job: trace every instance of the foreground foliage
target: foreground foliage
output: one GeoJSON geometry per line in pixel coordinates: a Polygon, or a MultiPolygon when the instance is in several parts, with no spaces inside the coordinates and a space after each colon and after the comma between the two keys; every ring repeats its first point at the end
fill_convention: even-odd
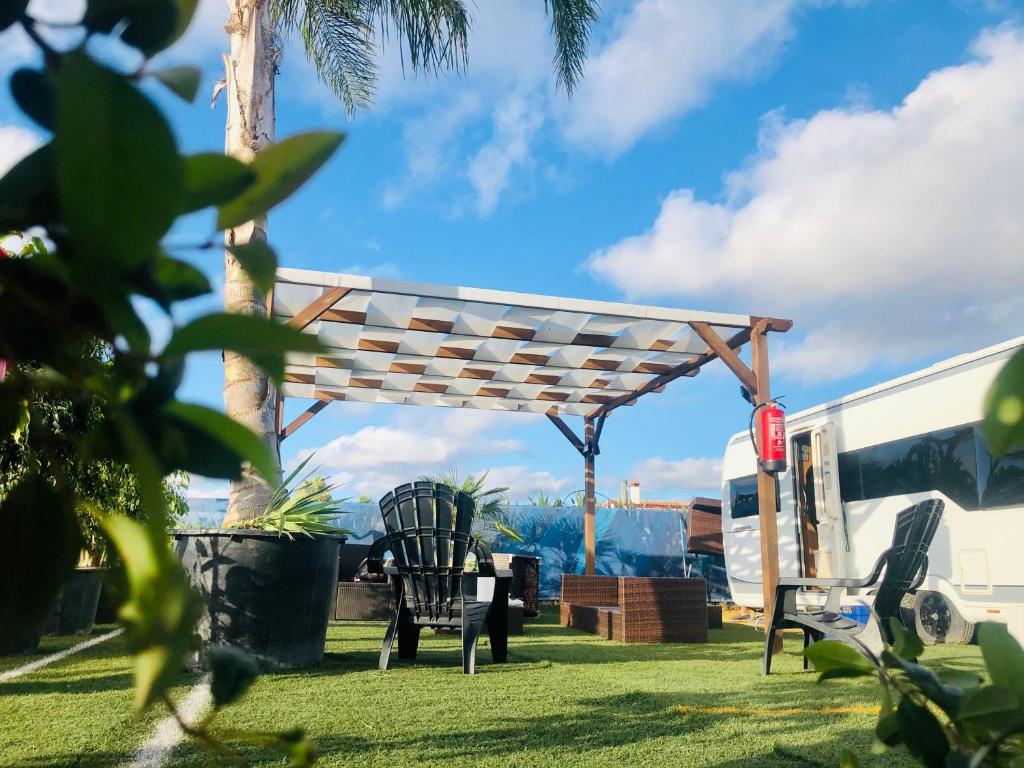
{"type": "MultiPolygon", "coordinates": [[[[190,24],[196,3],[185,0],[89,0],[71,47],[58,51],[39,33],[43,23],[26,14],[26,0],[0,2],[0,31],[19,24],[39,48],[43,67],[18,69],[10,78],[11,93],[22,112],[50,136],[48,141],[0,178],[0,231],[29,232],[42,243],[23,258],[0,259],[0,354],[8,373],[0,385],[0,442],[7,444],[28,427],[37,461],[1,492],[0,506],[7,556],[0,561],[0,641],[16,641],[36,628],[78,558],[84,531],[75,510],[85,509],[113,543],[125,567],[129,593],[120,613],[133,663],[135,709],[140,713],[161,700],[174,710],[167,694],[181,675],[183,653],[192,647],[199,604],[169,547],[166,532],[168,509],[162,478],[179,471],[237,479],[246,464],[270,483],[276,482],[276,457],[257,435],[214,409],[175,398],[191,352],[228,349],[246,356],[280,383],[286,351],[319,351],[317,339],[266,319],[212,313],[174,328],[164,348],[156,351],[140,307],[145,300],[159,307],[172,325],[177,304],[212,292],[205,274],[162,242],[178,217],[215,206],[217,228],[234,226],[262,214],[294,192],[340,146],[341,134],[312,133],[291,137],[249,164],[215,153],[181,156],[168,121],[139,87],[151,80],[189,101],[195,96],[200,73],[192,68],[158,69],[149,60],[180,37],[190,24]],[[111,514],[110,499],[84,493],[74,478],[76,467],[128,467],[143,522],[111,514]],[[74,454],[71,464],[61,462],[48,430],[34,427],[35,406],[47,399],[86,414],[98,410],[103,418],[81,420],[59,447],[74,454]],[[93,58],[88,45],[94,37],[119,38],[139,63],[123,72],[93,58]],[[95,343],[104,350],[99,356],[85,353],[95,343]]],[[[214,713],[241,697],[255,673],[252,664],[236,654],[220,654],[212,665],[214,713]]],[[[271,248],[262,243],[235,254],[259,285],[268,287],[277,263],[271,248]]],[[[250,736],[285,751],[296,763],[310,763],[315,750],[299,733],[287,731],[250,736]]],[[[235,759],[214,737],[207,720],[190,730],[202,743],[230,761],[235,759]]],[[[202,254],[207,244],[197,242],[190,249],[202,254]]]]}
{"type": "MultiPolygon", "coordinates": [[[[1002,624],[982,623],[977,631],[988,678],[959,669],[937,673],[916,661],[925,652],[921,642],[895,619],[890,620],[895,643],[878,657],[838,641],[824,641],[807,648],[806,655],[820,672],[819,680],[847,677],[876,676],[881,686],[881,707],[874,733],[879,751],[902,745],[919,762],[930,768],[1021,768],[1024,764],[1024,651],[1002,624]]],[[[860,762],[852,751],[843,756],[843,766],[857,766],[860,762]]]]}

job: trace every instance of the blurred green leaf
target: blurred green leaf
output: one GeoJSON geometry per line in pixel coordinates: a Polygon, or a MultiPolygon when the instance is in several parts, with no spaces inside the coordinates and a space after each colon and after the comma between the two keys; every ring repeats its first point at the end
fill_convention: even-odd
{"type": "Polygon", "coordinates": [[[122,516],[108,515],[102,518],[102,525],[116,547],[125,568],[129,593],[118,614],[126,629],[126,643],[134,655],[135,711],[143,711],[174,685],[182,672],[184,655],[195,647],[194,626],[199,614],[199,600],[188,584],[186,575],[171,551],[166,534],[122,516]]]}
{"type": "Polygon", "coordinates": [[[890,747],[898,745],[901,741],[899,729],[899,721],[895,710],[889,710],[881,713],[875,728],[875,736],[878,741],[883,744],[890,747]]]}
{"type": "Polygon", "coordinates": [[[65,487],[57,488],[52,484],[53,478],[44,478],[34,472],[25,475],[10,491],[0,505],[3,522],[4,562],[3,577],[0,581],[0,654],[14,652],[41,624],[61,586],[70,575],[77,561],[81,543],[71,491],[65,487]]]}
{"type": "Polygon", "coordinates": [[[221,229],[232,228],[260,216],[292,194],[304,183],[333,155],[344,139],[344,134],[333,132],[310,132],[290,137],[261,151],[249,166],[257,175],[257,182],[235,199],[220,206],[217,218],[217,227],[221,229]]]}
{"type": "Polygon", "coordinates": [[[259,670],[255,660],[249,655],[231,646],[214,646],[209,649],[208,656],[211,673],[211,692],[215,708],[221,708],[237,701],[244,694],[259,675],[259,670]]]}
{"type": "Polygon", "coordinates": [[[17,21],[27,8],[28,0],[0,0],[0,32],[5,30],[17,21]]]}
{"type": "Polygon", "coordinates": [[[1008,689],[992,685],[985,685],[972,690],[965,696],[956,719],[961,722],[971,721],[993,732],[998,732],[1020,718],[1024,718],[1024,710],[1020,708],[1021,703],[1017,695],[1008,689]]]}
{"type": "Polygon", "coordinates": [[[943,684],[964,690],[965,692],[977,687],[982,683],[982,679],[978,674],[962,670],[954,670],[946,669],[937,671],[937,675],[943,684]]]}
{"type": "Polygon", "coordinates": [[[1006,625],[993,622],[983,622],[978,628],[978,643],[981,648],[986,667],[993,684],[1010,690],[1019,698],[1024,700],[1024,651],[1016,639],[1010,634],[1006,625]]]}
{"type": "Polygon", "coordinates": [[[999,457],[1015,447],[1024,444],[1024,350],[1018,350],[1005,364],[988,390],[985,401],[983,428],[990,451],[994,456],[999,457]]]}
{"type": "Polygon", "coordinates": [[[963,692],[952,686],[944,684],[940,678],[931,670],[919,664],[905,660],[889,651],[883,651],[882,660],[890,667],[901,671],[931,700],[951,716],[955,716],[958,710],[963,697],[963,692]]]}
{"type": "Polygon", "coordinates": [[[811,645],[805,650],[804,655],[815,667],[819,673],[819,681],[839,677],[853,677],[873,674],[875,670],[870,661],[863,655],[848,644],[832,640],[825,640],[811,645]]]}
{"type": "Polygon", "coordinates": [[[232,450],[242,460],[248,461],[269,486],[278,482],[278,465],[272,450],[259,435],[223,413],[201,405],[185,403],[174,401],[166,407],[167,412],[188,423],[205,433],[208,439],[216,440],[232,450]]]}
{"type": "Polygon", "coordinates": [[[916,659],[924,653],[924,647],[917,635],[909,631],[897,617],[889,617],[889,629],[894,639],[892,652],[904,659],[911,660],[916,659]]]}
{"type": "Polygon", "coordinates": [[[66,56],[59,71],[55,147],[56,176],[61,208],[79,252],[107,264],[135,264],[149,256],[176,217],[185,190],[182,166],[170,127],[155,106],[121,75],[94,63],[83,51],[77,51],[66,56]]]}
{"type": "Polygon", "coordinates": [[[256,181],[256,174],[249,167],[232,157],[217,153],[201,153],[185,157],[185,174],[186,194],[183,212],[191,212],[215,205],[226,203],[238,195],[256,181]]]}
{"type": "Polygon", "coordinates": [[[201,71],[195,67],[182,67],[167,68],[151,72],[150,74],[183,100],[190,103],[194,101],[201,81],[201,71]]]}
{"type": "Polygon", "coordinates": [[[284,353],[288,351],[314,353],[323,349],[315,336],[264,318],[224,313],[215,313],[200,317],[175,331],[164,351],[164,355],[183,355],[193,351],[228,349],[243,355],[251,360],[276,381],[281,383],[284,372],[284,353]]]}
{"type": "Polygon", "coordinates": [[[897,707],[897,715],[902,740],[910,753],[928,768],[945,768],[945,760],[950,751],[950,746],[944,730],[932,712],[924,706],[919,706],[904,696],[897,707]]]}
{"type": "Polygon", "coordinates": [[[7,231],[24,231],[37,224],[44,224],[51,220],[56,207],[56,198],[54,178],[53,145],[47,144],[31,153],[16,164],[0,180],[0,229],[7,231]]]}
{"type": "Polygon", "coordinates": [[[319,755],[316,742],[308,738],[302,730],[297,729],[280,734],[279,738],[290,761],[293,768],[307,768],[315,763],[319,755]]]}
{"type": "Polygon", "coordinates": [[[89,0],[83,22],[88,29],[109,34],[121,22],[126,23],[120,35],[126,43],[138,49],[148,57],[168,47],[182,35],[190,23],[198,0],[89,0]]]}
{"type": "Polygon", "coordinates": [[[165,309],[169,309],[172,303],[198,297],[210,293],[212,289],[208,279],[203,272],[191,264],[166,255],[161,255],[154,261],[149,296],[160,303],[165,309]]]}
{"type": "Polygon", "coordinates": [[[52,82],[50,76],[43,71],[26,68],[21,68],[14,72],[10,79],[10,86],[11,94],[21,110],[25,114],[42,127],[48,130],[52,130],[54,126],[54,96],[52,82]]]}
{"type": "Polygon", "coordinates": [[[257,288],[265,294],[270,292],[274,284],[277,267],[277,257],[275,252],[265,241],[254,240],[242,245],[228,246],[228,250],[239,262],[257,288]]]}

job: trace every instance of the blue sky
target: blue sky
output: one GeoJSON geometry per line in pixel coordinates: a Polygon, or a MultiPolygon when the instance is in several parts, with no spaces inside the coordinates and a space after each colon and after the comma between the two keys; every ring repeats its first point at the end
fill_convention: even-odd
{"type": "MultiPolygon", "coordinates": [[[[477,0],[466,76],[403,79],[394,45],[382,54],[377,107],[350,120],[308,68],[298,41],[288,40],[278,83],[278,136],[330,126],[348,132],[346,144],[328,167],[270,218],[270,236],[284,266],[364,273],[432,282],[788,317],[797,323],[790,335],[772,337],[773,391],[797,409],[1020,333],[1024,179],[1024,7],[1019,3],[974,0],[901,2],[605,0],[583,86],[571,102],[554,89],[543,0],[477,0]]],[[[319,462],[355,492],[378,496],[394,484],[452,464],[467,472],[488,469],[517,496],[569,493],[583,485],[579,456],[545,419],[519,415],[335,403],[282,445],[286,464],[316,448],[319,462]]],[[[728,437],[745,426],[747,409],[733,377],[717,365],[609,418],[598,463],[598,489],[616,497],[620,479],[640,478],[646,496],[662,498],[706,494],[717,486],[717,462],[728,437]]],[[[223,147],[224,104],[209,109],[206,96],[220,73],[225,3],[203,0],[195,27],[167,59],[203,65],[205,80],[198,104],[187,107],[154,90],[188,152],[223,147]]],[[[0,99],[0,166],[6,167],[39,140],[5,94],[0,99]]],[[[220,406],[222,370],[216,355],[195,360],[183,397],[220,406]]],[[[172,242],[203,240],[213,223],[200,215],[182,223],[172,242]]],[[[34,0],[32,9],[46,19],[75,13],[76,3],[34,0]]],[[[29,54],[14,30],[3,35],[9,68],[29,54]]],[[[216,279],[222,266],[217,252],[191,257],[216,279]]],[[[224,485],[196,478],[196,495],[221,494],[224,485]]],[[[289,417],[306,407],[298,400],[288,405],[289,417]]]]}

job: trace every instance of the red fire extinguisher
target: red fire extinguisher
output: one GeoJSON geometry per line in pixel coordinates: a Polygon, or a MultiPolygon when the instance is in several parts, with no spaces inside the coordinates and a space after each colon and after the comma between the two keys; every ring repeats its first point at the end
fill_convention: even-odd
{"type": "Polygon", "coordinates": [[[773,474],[784,472],[787,467],[787,460],[785,422],[785,415],[778,400],[773,400],[755,406],[751,414],[750,423],[750,437],[762,469],[773,474]],[[754,418],[759,418],[759,441],[755,440],[754,431],[754,418]]]}

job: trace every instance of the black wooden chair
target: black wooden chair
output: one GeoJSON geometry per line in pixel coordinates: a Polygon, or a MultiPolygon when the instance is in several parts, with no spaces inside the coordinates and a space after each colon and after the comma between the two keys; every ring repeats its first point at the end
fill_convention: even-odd
{"type": "Polygon", "coordinates": [[[386,671],[393,643],[397,635],[399,659],[416,659],[420,632],[423,627],[461,629],[464,673],[474,674],[477,642],[486,620],[490,637],[493,661],[500,663],[506,661],[508,629],[507,595],[512,572],[496,572],[488,547],[470,535],[475,511],[472,497],[441,484],[417,482],[400,486],[379,500],[387,535],[386,544],[394,559],[394,566],[386,568],[394,583],[397,609],[387,629],[378,667],[386,671]],[[477,554],[480,576],[495,577],[493,595],[485,596],[477,589],[478,579],[464,573],[465,558],[471,550],[477,554]]]}
{"type": "MultiPolygon", "coordinates": [[[[891,547],[881,554],[869,575],[862,579],[785,577],[780,579],[776,591],[773,615],[766,636],[763,665],[764,675],[770,674],[773,642],[776,630],[793,627],[803,629],[805,647],[828,634],[876,656],[882,651],[884,642],[891,642],[889,619],[898,616],[903,595],[914,592],[924,580],[928,566],[927,552],[938,527],[944,507],[944,501],[928,499],[898,513],[891,547]],[[863,625],[838,613],[843,592],[853,593],[878,584],[871,615],[867,623],[863,625]],[[796,594],[804,587],[827,588],[828,594],[823,609],[797,611],[796,594]]],[[[805,657],[804,669],[809,665],[805,657]]]]}

